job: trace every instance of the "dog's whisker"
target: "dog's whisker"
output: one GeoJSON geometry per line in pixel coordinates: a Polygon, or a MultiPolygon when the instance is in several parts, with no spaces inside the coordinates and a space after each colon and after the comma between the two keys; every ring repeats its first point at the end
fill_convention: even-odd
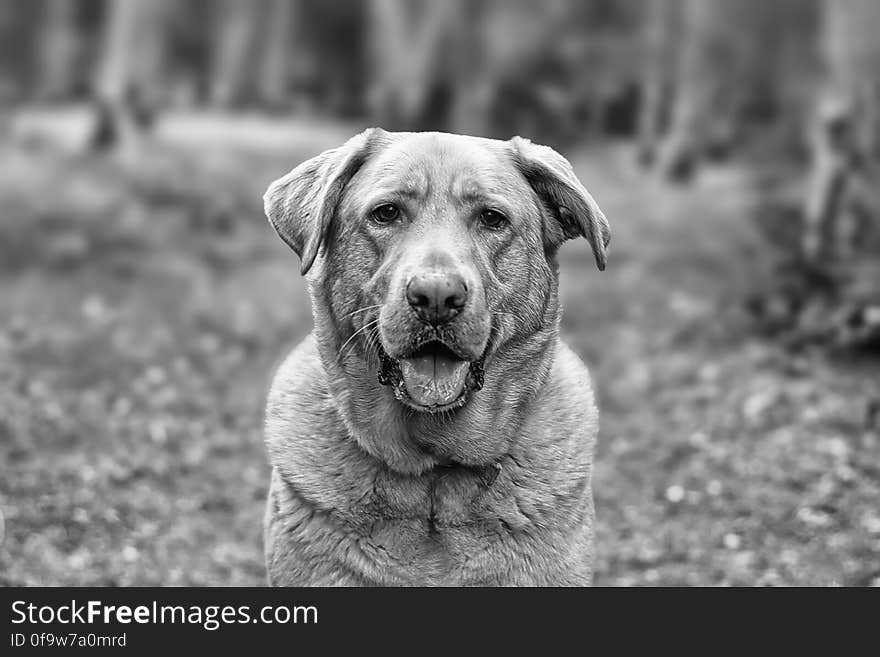
{"type": "Polygon", "coordinates": [[[373,327],[372,330],[367,333],[366,342],[366,355],[368,363],[376,367],[381,367],[381,347],[378,327],[373,327]]]}
{"type": "Polygon", "coordinates": [[[366,340],[367,360],[372,362],[378,365],[380,362],[380,357],[379,330],[377,326],[374,326],[367,334],[366,340]]]}
{"type": "Polygon", "coordinates": [[[369,329],[378,323],[379,319],[378,318],[370,322],[369,322],[353,333],[340,348],[338,353],[338,357],[340,360],[343,358],[345,349],[348,344],[351,343],[354,338],[361,333],[369,329]]]}
{"type": "Polygon", "coordinates": [[[381,308],[381,304],[377,304],[357,309],[346,315],[345,314],[345,318],[349,318],[356,314],[357,314],[378,308],[381,308]]]}

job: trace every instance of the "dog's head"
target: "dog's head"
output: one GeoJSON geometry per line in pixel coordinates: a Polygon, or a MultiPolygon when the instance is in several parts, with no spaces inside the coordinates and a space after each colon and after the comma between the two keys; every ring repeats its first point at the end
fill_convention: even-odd
{"type": "Polygon", "coordinates": [[[301,256],[302,271],[327,301],[337,340],[337,359],[359,358],[375,369],[379,382],[390,386],[399,401],[418,411],[436,412],[460,407],[483,386],[484,368],[501,345],[532,334],[548,323],[548,307],[556,302],[556,251],[564,240],[581,235],[589,240],[599,269],[604,269],[610,233],[606,216],[576,177],[568,161],[552,149],[518,138],[502,141],[438,133],[390,133],[374,128],[304,163],[271,185],[264,197],[266,214],[279,235],[301,256]]]}

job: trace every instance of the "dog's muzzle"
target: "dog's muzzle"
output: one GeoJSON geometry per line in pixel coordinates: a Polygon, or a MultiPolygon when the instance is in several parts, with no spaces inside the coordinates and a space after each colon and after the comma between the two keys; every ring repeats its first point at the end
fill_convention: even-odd
{"type": "Polygon", "coordinates": [[[392,386],[397,399],[420,411],[438,412],[460,407],[466,402],[468,395],[481,389],[484,382],[483,357],[473,361],[463,358],[445,342],[434,339],[422,344],[405,357],[394,359],[382,350],[378,378],[379,384],[392,386]]]}

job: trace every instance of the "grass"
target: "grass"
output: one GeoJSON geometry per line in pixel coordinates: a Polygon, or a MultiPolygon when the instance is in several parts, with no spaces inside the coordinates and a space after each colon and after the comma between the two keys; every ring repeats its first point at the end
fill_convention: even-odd
{"type": "MultiPolygon", "coordinates": [[[[317,149],[293,143],[286,149],[152,145],[136,160],[102,159],[40,146],[0,148],[0,406],[0,508],[5,518],[5,539],[0,546],[0,583],[64,585],[250,585],[264,583],[260,526],[268,472],[261,441],[262,404],[274,364],[312,326],[308,301],[294,255],[275,237],[262,215],[259,197],[269,181],[317,149]]],[[[769,257],[747,219],[754,193],[747,177],[737,170],[712,171],[693,189],[673,190],[635,174],[621,148],[573,155],[577,168],[612,221],[612,253],[606,273],[596,272],[585,243],[569,243],[561,258],[565,337],[591,367],[599,393],[602,421],[594,484],[598,517],[596,582],[604,585],[683,584],[880,584],[880,436],[866,410],[880,398],[876,361],[831,359],[819,352],[789,353],[754,331],[742,301],[770,275],[769,257]]],[[[329,148],[346,135],[326,132],[329,148]]]]}

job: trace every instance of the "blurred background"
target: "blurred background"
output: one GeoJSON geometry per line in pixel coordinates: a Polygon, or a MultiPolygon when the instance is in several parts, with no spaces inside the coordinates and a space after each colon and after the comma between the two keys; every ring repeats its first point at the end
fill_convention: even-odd
{"type": "Polygon", "coordinates": [[[268,473],[261,440],[262,406],[274,364],[311,329],[310,307],[294,254],[277,239],[262,215],[261,196],[270,180],[371,124],[391,130],[434,129],[506,138],[518,133],[566,153],[611,220],[613,239],[607,272],[596,273],[585,243],[568,243],[562,256],[563,335],[593,369],[603,417],[594,480],[597,513],[598,585],[880,585],[880,208],[877,166],[880,152],[880,3],[875,0],[443,0],[104,0],[0,0],[0,528],[0,584],[237,585],[264,583],[260,526],[268,473]]]}

